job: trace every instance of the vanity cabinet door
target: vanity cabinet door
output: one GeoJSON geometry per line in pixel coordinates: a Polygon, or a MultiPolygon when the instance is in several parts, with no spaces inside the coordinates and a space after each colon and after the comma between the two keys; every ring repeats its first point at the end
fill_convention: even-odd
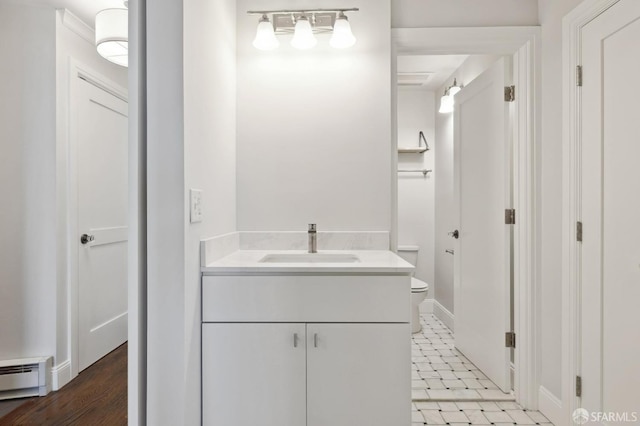
{"type": "Polygon", "coordinates": [[[306,389],[305,324],[297,323],[204,323],[202,327],[202,388],[203,426],[298,426],[306,424],[306,389]]]}
{"type": "Polygon", "coordinates": [[[410,377],[411,373],[410,342],[410,324],[380,324],[334,323],[330,324],[307,324],[307,426],[352,426],[356,425],[377,426],[409,426],[411,413],[410,377]]]}

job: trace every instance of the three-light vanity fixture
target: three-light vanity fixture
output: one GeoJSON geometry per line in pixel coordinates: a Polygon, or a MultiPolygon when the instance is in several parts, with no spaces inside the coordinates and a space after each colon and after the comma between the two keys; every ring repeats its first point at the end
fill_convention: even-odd
{"type": "Polygon", "coordinates": [[[453,84],[445,90],[444,94],[441,99],[439,113],[449,113],[453,112],[454,108],[454,96],[461,90],[462,86],[457,84],[455,77],[453,83],[453,84]]]}
{"type": "Polygon", "coordinates": [[[332,34],[329,42],[330,46],[339,49],[351,47],[355,44],[356,40],[345,12],[354,12],[360,10],[357,8],[350,8],[346,9],[281,10],[263,11],[247,11],[251,15],[260,15],[256,36],[253,42],[253,46],[261,50],[274,50],[280,45],[277,35],[288,34],[294,34],[290,44],[297,49],[310,49],[317,45],[317,40],[314,34],[332,34]]]}

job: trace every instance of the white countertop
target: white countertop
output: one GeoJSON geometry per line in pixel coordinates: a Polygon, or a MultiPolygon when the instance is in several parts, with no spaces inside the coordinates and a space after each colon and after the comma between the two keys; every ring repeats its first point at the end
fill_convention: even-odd
{"type": "Polygon", "coordinates": [[[204,275],[229,275],[291,273],[295,274],[300,273],[333,274],[337,273],[356,274],[366,274],[370,273],[404,275],[410,274],[415,269],[412,265],[391,251],[385,250],[319,250],[319,254],[349,254],[357,256],[360,261],[351,263],[326,263],[306,262],[284,263],[266,263],[260,261],[268,255],[298,255],[308,253],[303,250],[239,250],[206,265],[200,269],[204,275]]]}

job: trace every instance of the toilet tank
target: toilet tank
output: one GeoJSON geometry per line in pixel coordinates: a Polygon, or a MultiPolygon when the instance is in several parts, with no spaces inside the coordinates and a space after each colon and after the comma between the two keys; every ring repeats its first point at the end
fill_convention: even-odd
{"type": "Polygon", "coordinates": [[[413,266],[417,266],[419,246],[413,245],[398,245],[398,255],[408,262],[412,264],[413,266]]]}

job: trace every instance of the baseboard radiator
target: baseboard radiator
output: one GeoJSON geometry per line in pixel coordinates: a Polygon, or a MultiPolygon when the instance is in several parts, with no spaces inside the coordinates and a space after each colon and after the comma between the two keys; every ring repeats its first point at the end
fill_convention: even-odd
{"type": "Polygon", "coordinates": [[[0,400],[37,396],[44,396],[51,391],[51,381],[52,357],[39,357],[10,360],[0,360],[0,400]]]}

